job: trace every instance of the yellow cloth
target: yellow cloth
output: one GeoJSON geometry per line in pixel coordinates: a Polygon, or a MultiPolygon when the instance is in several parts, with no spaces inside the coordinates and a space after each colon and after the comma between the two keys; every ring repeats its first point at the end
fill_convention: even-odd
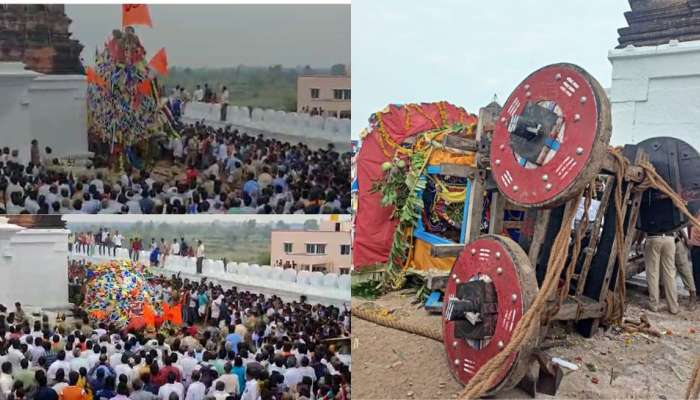
{"type": "Polygon", "coordinates": [[[449,271],[452,267],[457,257],[448,257],[440,258],[431,256],[431,245],[423,240],[415,239],[413,255],[411,262],[411,268],[418,270],[424,270],[435,269],[443,271],[449,271]]]}

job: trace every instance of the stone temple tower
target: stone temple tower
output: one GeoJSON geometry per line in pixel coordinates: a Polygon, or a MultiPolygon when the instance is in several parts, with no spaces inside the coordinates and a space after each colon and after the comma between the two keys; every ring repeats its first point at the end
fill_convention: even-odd
{"type": "Polygon", "coordinates": [[[78,41],[70,38],[69,26],[72,21],[65,13],[65,6],[61,4],[0,4],[0,62],[7,61],[20,61],[24,63],[27,69],[46,74],[58,75],[85,74],[80,58],[83,47],[78,41]]]}

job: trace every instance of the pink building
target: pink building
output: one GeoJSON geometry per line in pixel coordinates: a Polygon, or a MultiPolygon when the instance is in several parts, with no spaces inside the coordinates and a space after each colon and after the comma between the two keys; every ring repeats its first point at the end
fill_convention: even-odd
{"type": "Polygon", "coordinates": [[[306,76],[299,76],[297,83],[297,112],[313,114],[322,112],[321,116],[344,118],[350,118],[351,114],[351,80],[349,75],[310,75],[306,76]]]}
{"type": "Polygon", "coordinates": [[[351,261],[351,238],[349,221],[342,221],[335,215],[328,220],[321,221],[317,231],[307,230],[272,230],[271,235],[271,265],[294,268],[298,271],[317,271],[329,273],[344,274],[350,273],[351,261]]]}

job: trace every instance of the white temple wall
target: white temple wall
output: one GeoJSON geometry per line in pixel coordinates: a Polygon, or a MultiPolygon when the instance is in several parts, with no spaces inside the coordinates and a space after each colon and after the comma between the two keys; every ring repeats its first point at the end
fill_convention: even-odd
{"type": "Polygon", "coordinates": [[[0,303],[10,306],[18,301],[27,306],[47,308],[62,308],[69,307],[68,290],[67,253],[67,239],[69,231],[61,229],[25,229],[16,225],[8,224],[0,220],[0,303]]]}
{"type": "Polygon", "coordinates": [[[293,136],[302,137],[324,139],[332,142],[347,143],[350,133],[350,121],[346,119],[338,119],[334,117],[326,117],[314,116],[293,112],[288,113],[284,111],[256,108],[251,111],[246,107],[228,106],[226,122],[220,121],[220,105],[197,102],[190,102],[185,105],[183,117],[187,122],[204,121],[210,124],[221,124],[226,123],[242,127],[293,136]]]}
{"type": "Polygon", "coordinates": [[[29,104],[31,131],[33,138],[38,140],[42,153],[46,146],[51,147],[55,156],[59,157],[75,155],[83,155],[88,151],[87,132],[87,105],[86,101],[87,85],[85,75],[44,75],[35,79],[29,87],[29,104]]]}
{"type": "Polygon", "coordinates": [[[671,136],[682,139],[700,151],[700,41],[677,42],[672,40],[669,44],[656,46],[628,47],[621,49],[610,50],[608,57],[613,67],[610,94],[613,127],[612,144],[617,145],[640,142],[650,137],[671,136]]]}
{"type": "Polygon", "coordinates": [[[31,133],[28,89],[33,79],[41,75],[38,73],[24,69],[24,64],[20,62],[0,62],[0,147],[6,147],[19,150],[19,157],[22,162],[27,162],[30,158],[30,144],[32,137],[31,133]]]}

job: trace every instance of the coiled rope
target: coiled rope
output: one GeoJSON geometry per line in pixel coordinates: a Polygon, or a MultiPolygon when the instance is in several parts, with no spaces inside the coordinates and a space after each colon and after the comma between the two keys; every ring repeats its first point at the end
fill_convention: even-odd
{"type": "Polygon", "coordinates": [[[443,337],[441,328],[436,329],[425,325],[414,324],[404,321],[397,320],[393,318],[383,315],[376,311],[366,309],[361,307],[352,310],[352,316],[386,327],[414,334],[438,341],[443,342],[443,337]]]}

